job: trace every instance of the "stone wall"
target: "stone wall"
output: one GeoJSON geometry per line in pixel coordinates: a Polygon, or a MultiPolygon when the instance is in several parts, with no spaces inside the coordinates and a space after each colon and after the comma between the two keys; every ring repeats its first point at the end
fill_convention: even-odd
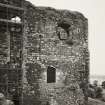
{"type": "Polygon", "coordinates": [[[9,45],[10,45],[9,41],[10,37],[9,39],[9,33],[3,32],[3,30],[0,34],[0,38],[1,36],[0,41],[0,66],[3,67],[5,66],[3,65],[6,65],[9,60],[9,56],[10,52],[9,54],[10,49],[9,51],[9,45]]]}
{"type": "Polygon", "coordinates": [[[46,7],[36,7],[29,3],[30,2],[25,2],[25,18],[24,16],[25,21],[23,40],[23,68],[24,84],[23,89],[24,87],[23,96],[23,103],[26,105],[43,105],[47,104],[62,105],[84,105],[84,99],[86,96],[86,92],[83,91],[86,87],[88,80],[88,72],[89,74],[88,66],[89,62],[88,48],[88,44],[87,19],[81,14],[77,12],[75,12],[64,10],[56,10],[52,8],[46,7]],[[56,81],[51,83],[47,83],[47,76],[48,68],[49,66],[55,68],[56,72],[56,81]],[[82,86],[83,82],[85,85],[82,86]]]}
{"type": "MultiPolygon", "coordinates": [[[[52,8],[46,7],[34,7],[30,2],[25,2],[24,7],[25,11],[23,19],[24,19],[24,33],[22,25],[17,24],[12,24],[7,27],[7,24],[0,24],[1,27],[0,32],[0,76],[2,79],[0,79],[0,83],[6,84],[6,89],[4,89],[5,93],[10,91],[15,88],[14,82],[16,82],[16,87],[20,89],[20,94],[22,90],[22,86],[23,88],[22,99],[22,104],[29,105],[47,105],[51,104],[56,105],[84,105],[84,98],[86,103],[87,96],[86,92],[89,72],[89,63],[88,40],[88,25],[87,20],[81,13],[64,10],[56,10],[52,8]],[[55,70],[55,80],[49,84],[48,76],[48,72],[49,68],[55,70]],[[10,82],[12,81],[13,83],[8,85],[7,80],[10,82]],[[23,81],[20,80],[23,73],[23,81]],[[11,69],[13,72],[7,71],[11,69]],[[21,69],[22,66],[22,71],[21,69]]],[[[0,1],[5,4],[4,0],[0,1]]],[[[2,91],[2,87],[0,87],[0,91],[2,91]]],[[[18,7],[21,3],[18,2],[18,7]]]]}
{"type": "Polygon", "coordinates": [[[17,0],[19,1],[15,0],[0,0],[0,3],[12,5],[18,7],[22,7],[23,1],[24,0],[17,0]]]}
{"type": "Polygon", "coordinates": [[[1,92],[8,98],[17,101],[17,102],[20,101],[22,90],[22,53],[23,45],[22,40],[23,40],[22,36],[23,32],[23,23],[22,25],[23,19],[21,17],[23,16],[23,12],[24,12],[22,8],[22,4],[23,0],[0,0],[0,92],[1,92]],[[21,21],[22,22],[17,21],[17,16],[21,21]],[[13,96],[16,94],[18,96],[13,96]],[[14,20],[15,18],[15,22],[14,20]]]}

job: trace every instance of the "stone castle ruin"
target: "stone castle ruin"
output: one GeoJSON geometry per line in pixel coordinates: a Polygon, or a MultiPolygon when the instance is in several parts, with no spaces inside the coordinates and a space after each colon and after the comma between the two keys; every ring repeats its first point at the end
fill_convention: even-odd
{"type": "Polygon", "coordinates": [[[89,67],[89,62],[88,39],[88,21],[81,13],[65,10],[57,10],[53,8],[47,7],[37,7],[29,2],[21,0],[1,0],[0,3],[0,62],[0,92],[4,93],[8,98],[14,101],[15,105],[85,105],[88,99],[87,92],[88,85],[89,67]]]}

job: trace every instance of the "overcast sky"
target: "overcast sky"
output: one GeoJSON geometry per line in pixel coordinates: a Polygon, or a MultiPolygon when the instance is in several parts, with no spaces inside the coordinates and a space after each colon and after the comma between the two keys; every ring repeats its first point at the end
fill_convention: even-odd
{"type": "Polygon", "coordinates": [[[48,6],[60,9],[66,9],[76,11],[78,11],[82,13],[88,18],[89,24],[89,42],[90,58],[90,74],[105,75],[105,0],[26,0],[31,2],[36,6],[48,6]]]}

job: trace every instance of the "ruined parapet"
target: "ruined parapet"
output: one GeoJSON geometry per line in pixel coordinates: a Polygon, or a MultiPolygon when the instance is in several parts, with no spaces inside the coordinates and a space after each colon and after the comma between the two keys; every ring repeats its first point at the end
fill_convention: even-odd
{"type": "Polygon", "coordinates": [[[87,99],[86,92],[84,91],[87,86],[89,70],[88,63],[89,65],[88,43],[88,34],[87,30],[88,30],[87,20],[81,13],[69,11],[67,10],[56,10],[52,8],[46,7],[36,7],[31,4],[27,2],[25,2],[24,32],[23,49],[23,65],[24,73],[23,77],[24,81],[23,88],[24,88],[23,93],[23,104],[27,105],[31,104],[32,105],[43,105],[47,104],[54,105],[84,105],[84,99],[87,99]]]}

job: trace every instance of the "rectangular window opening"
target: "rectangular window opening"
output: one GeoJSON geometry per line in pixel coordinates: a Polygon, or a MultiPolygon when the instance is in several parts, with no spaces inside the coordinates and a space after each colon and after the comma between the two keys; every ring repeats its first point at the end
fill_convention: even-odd
{"type": "Polygon", "coordinates": [[[48,66],[47,73],[47,83],[55,83],[56,81],[56,69],[54,67],[48,66]]]}

